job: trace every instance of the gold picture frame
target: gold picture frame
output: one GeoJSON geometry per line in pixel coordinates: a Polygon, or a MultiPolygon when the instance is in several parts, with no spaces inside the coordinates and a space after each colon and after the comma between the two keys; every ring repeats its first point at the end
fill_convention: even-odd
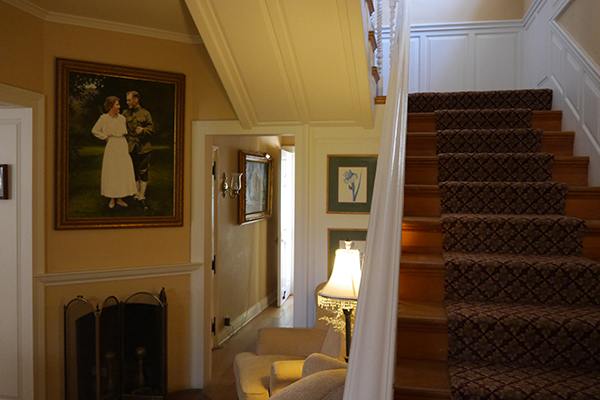
{"type": "MultiPolygon", "coordinates": [[[[128,228],[183,226],[183,182],[185,75],[175,73],[56,58],[56,135],[55,228],[60,230],[71,229],[128,228]],[[102,115],[110,115],[105,108],[110,97],[118,99],[119,113],[128,111],[128,98],[133,90],[139,94],[139,106],[150,114],[142,130],[148,139],[144,139],[144,150],[137,150],[136,154],[145,154],[144,166],[136,168],[147,176],[134,171],[134,184],[138,189],[132,190],[128,164],[123,170],[127,172],[128,196],[118,197],[116,204],[104,189],[105,182],[104,159],[111,137],[105,139],[91,133],[102,115]],[[139,190],[140,182],[144,182],[145,192],[139,190]]],[[[136,120],[129,116],[126,133],[121,136],[127,140],[127,151],[133,157],[134,149],[141,141],[135,138],[135,131],[130,128],[136,120]]],[[[123,145],[120,141],[120,161],[127,163],[123,145]]],[[[132,166],[137,163],[132,159],[132,166]]]]}
{"type": "Polygon", "coordinates": [[[242,183],[239,198],[239,213],[238,221],[241,225],[260,221],[270,217],[272,214],[273,190],[273,159],[267,154],[239,150],[239,167],[242,174],[242,183]]]}

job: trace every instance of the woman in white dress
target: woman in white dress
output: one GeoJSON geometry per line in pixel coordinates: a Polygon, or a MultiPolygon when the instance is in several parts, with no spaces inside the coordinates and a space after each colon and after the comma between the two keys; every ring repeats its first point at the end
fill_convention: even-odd
{"type": "Polygon", "coordinates": [[[100,116],[100,117],[92,129],[92,133],[98,138],[107,142],[103,158],[101,181],[101,195],[110,198],[109,207],[114,209],[115,203],[123,207],[127,207],[127,203],[123,201],[123,197],[134,195],[137,191],[133,166],[128,150],[128,145],[125,135],[127,134],[126,121],[125,117],[119,113],[120,109],[119,99],[115,96],[110,96],[105,100],[104,109],[107,113],[100,116]]]}

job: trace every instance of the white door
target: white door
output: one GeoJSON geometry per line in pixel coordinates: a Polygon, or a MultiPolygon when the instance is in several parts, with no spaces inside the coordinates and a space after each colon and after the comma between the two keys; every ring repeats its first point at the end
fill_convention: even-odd
{"type": "Polygon", "coordinates": [[[32,109],[0,108],[0,164],[8,165],[7,181],[2,182],[2,191],[8,190],[9,199],[0,199],[0,341],[0,399],[33,399],[33,364],[32,289],[32,131],[32,109]]]}
{"type": "Polygon", "coordinates": [[[279,307],[286,301],[292,292],[292,284],[294,256],[294,193],[295,181],[294,177],[295,171],[295,154],[289,150],[282,149],[280,153],[280,203],[279,208],[280,212],[279,243],[278,295],[277,303],[279,307]]]}

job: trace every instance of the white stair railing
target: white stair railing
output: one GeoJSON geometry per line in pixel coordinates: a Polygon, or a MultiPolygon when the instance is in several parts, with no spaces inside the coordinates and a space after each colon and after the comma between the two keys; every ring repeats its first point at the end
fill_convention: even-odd
{"type": "Polygon", "coordinates": [[[343,400],[391,400],[393,396],[394,373],[396,361],[396,337],[399,271],[400,264],[404,190],[404,168],[407,120],[408,86],[408,71],[410,28],[408,16],[409,0],[399,0],[395,19],[399,24],[395,38],[380,148],[369,224],[364,263],[348,369],[343,400]]]}

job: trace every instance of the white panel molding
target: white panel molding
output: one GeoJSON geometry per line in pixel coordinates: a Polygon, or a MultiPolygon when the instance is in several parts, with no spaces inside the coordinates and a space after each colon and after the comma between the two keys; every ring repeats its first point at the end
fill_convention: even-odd
{"type": "Polygon", "coordinates": [[[197,270],[203,265],[200,263],[190,263],[186,264],[169,265],[135,268],[123,268],[99,271],[70,272],[68,273],[55,273],[36,275],[35,279],[46,286],[56,286],[74,284],[98,282],[136,279],[165,276],[188,275],[197,270]]]}
{"type": "Polygon", "coordinates": [[[588,75],[584,75],[583,91],[582,96],[583,105],[582,110],[582,125],[587,134],[593,138],[598,142],[600,142],[600,88],[588,75]]]}
{"type": "Polygon", "coordinates": [[[7,3],[45,21],[84,27],[99,29],[121,33],[132,34],[160,39],[192,44],[198,44],[203,43],[200,35],[190,35],[145,27],[91,18],[83,17],[48,11],[26,0],[1,0],[7,3]]]}
{"type": "Polygon", "coordinates": [[[520,76],[519,71],[519,32],[509,32],[505,33],[474,33],[474,54],[475,58],[474,75],[475,80],[474,87],[477,90],[500,90],[517,88],[520,76]]]}
{"type": "Polygon", "coordinates": [[[573,0],[536,0],[525,17],[524,46],[542,41],[547,41],[548,47],[543,47],[536,53],[523,55],[527,58],[524,84],[530,87],[541,87],[554,89],[553,108],[563,110],[563,129],[576,131],[574,150],[575,155],[589,157],[589,185],[600,186],[600,67],[577,43],[562,27],[557,20],[573,0]],[[537,75],[544,78],[538,82],[530,79],[533,75],[532,70],[539,65],[545,65],[544,74],[537,75]]]}
{"type": "Polygon", "coordinates": [[[426,85],[425,91],[456,91],[472,89],[469,84],[469,76],[472,76],[473,68],[470,62],[471,55],[469,37],[469,33],[453,33],[451,34],[426,34],[425,37],[423,50],[427,60],[424,70],[424,74],[426,85]]]}
{"type": "MultiPolygon", "coordinates": [[[[410,64],[411,74],[409,86],[409,92],[451,90],[479,90],[488,88],[481,82],[487,82],[489,77],[494,77],[495,82],[501,82],[503,90],[517,88],[521,80],[521,71],[522,60],[520,44],[524,24],[521,20],[507,21],[474,22],[470,23],[426,24],[416,24],[411,26],[411,55],[410,64]],[[465,48],[459,52],[453,51],[435,55],[431,50],[430,45],[436,41],[451,40],[463,37],[465,48]],[[477,62],[487,58],[485,46],[480,46],[481,40],[502,43],[501,52],[495,47],[494,59],[502,62],[487,63],[477,62]],[[452,86],[448,87],[439,86],[436,82],[447,80],[448,66],[451,66],[452,86]],[[420,43],[417,51],[415,43],[420,43]],[[414,73],[418,75],[417,79],[413,78],[414,73]]],[[[387,80],[389,72],[389,66],[383,76],[387,80]]],[[[384,43],[389,42],[389,38],[383,35],[384,43]]],[[[389,31],[389,26],[384,31],[389,31]]]]}

